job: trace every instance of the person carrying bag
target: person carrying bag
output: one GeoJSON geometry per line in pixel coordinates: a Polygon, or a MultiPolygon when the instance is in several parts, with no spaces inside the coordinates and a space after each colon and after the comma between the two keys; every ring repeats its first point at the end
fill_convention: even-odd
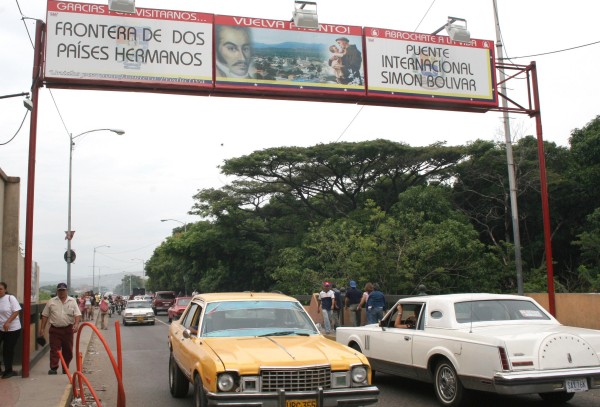
{"type": "Polygon", "coordinates": [[[109,311],[109,305],[107,296],[104,296],[100,301],[99,305],[101,321],[101,329],[106,330],[107,328],[106,317],[109,311]]]}

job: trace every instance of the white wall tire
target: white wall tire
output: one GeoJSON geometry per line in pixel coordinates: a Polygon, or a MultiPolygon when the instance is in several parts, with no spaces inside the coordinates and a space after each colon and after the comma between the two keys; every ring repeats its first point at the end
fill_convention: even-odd
{"type": "Polygon", "coordinates": [[[434,385],[436,397],[441,404],[446,407],[456,407],[464,405],[466,403],[467,395],[467,391],[463,386],[452,364],[447,359],[443,359],[435,365],[434,380],[434,385]]]}

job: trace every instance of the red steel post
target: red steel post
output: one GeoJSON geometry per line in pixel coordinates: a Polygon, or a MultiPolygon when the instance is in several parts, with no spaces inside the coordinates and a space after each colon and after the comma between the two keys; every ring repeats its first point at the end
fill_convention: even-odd
{"type": "Polygon", "coordinates": [[[542,132],[542,128],[540,104],[538,89],[537,71],[535,62],[531,62],[532,82],[532,89],[534,101],[534,113],[536,124],[536,132],[537,140],[540,177],[540,184],[542,204],[544,236],[546,256],[547,278],[547,286],[549,306],[549,310],[552,315],[556,317],[555,300],[555,295],[553,269],[553,262],[551,238],[550,216],[549,211],[549,203],[547,187],[546,166],[542,132]]]}

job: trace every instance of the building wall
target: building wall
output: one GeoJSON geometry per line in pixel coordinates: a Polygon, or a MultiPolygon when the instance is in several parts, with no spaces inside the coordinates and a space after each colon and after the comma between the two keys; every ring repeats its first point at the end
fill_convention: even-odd
{"type": "Polygon", "coordinates": [[[0,168],[0,280],[6,282],[8,286],[8,292],[14,295],[22,302],[24,289],[23,284],[23,278],[18,278],[22,275],[23,269],[23,261],[19,246],[19,219],[20,197],[20,178],[16,177],[8,177],[0,168]]]}

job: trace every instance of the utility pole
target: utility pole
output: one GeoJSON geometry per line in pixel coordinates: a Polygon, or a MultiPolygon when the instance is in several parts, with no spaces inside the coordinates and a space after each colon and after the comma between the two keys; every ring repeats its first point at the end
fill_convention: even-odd
{"type": "MultiPolygon", "coordinates": [[[[507,93],[504,70],[498,69],[500,80],[501,93],[505,97],[500,97],[503,110],[503,119],[507,161],[512,222],[514,246],[515,264],[517,275],[517,289],[519,295],[523,295],[523,279],[519,222],[517,196],[515,172],[514,160],[508,110],[507,109],[507,93]]],[[[500,30],[497,5],[496,0],[493,0],[494,16],[496,35],[496,56],[498,60],[503,61],[503,49],[500,30]]]]}

